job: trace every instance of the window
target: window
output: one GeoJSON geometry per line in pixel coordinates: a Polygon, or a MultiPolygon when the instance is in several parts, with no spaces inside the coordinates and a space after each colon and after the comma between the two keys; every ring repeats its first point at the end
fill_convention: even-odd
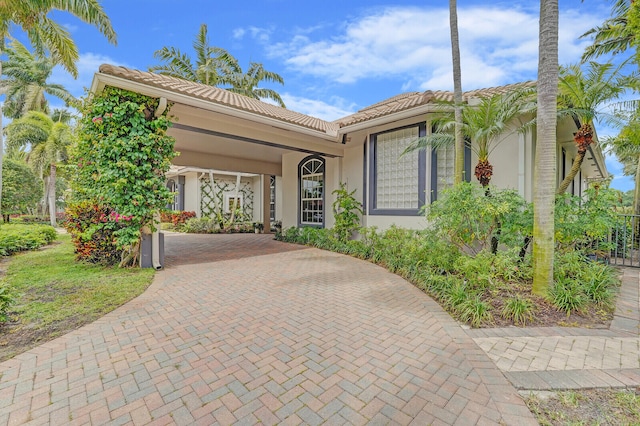
{"type": "Polygon", "coordinates": [[[300,215],[299,220],[301,225],[323,226],[324,222],[324,181],[325,163],[323,159],[316,156],[304,158],[299,165],[299,185],[300,215]]]}
{"type": "Polygon", "coordinates": [[[235,211],[243,211],[243,194],[238,194],[236,198],[235,193],[225,193],[224,196],[224,213],[231,213],[234,209],[234,200],[235,202],[235,211]]]}
{"type": "Polygon", "coordinates": [[[275,202],[276,196],[276,177],[272,175],[271,177],[270,175],[270,221],[273,221],[272,222],[276,220],[276,206],[275,202]]]}
{"type": "Polygon", "coordinates": [[[370,174],[372,183],[370,191],[371,214],[388,215],[409,215],[418,214],[420,207],[424,204],[426,155],[424,150],[416,151],[405,155],[401,155],[409,144],[425,134],[425,125],[421,124],[372,135],[371,164],[370,174]]]}
{"type": "MultiPolygon", "coordinates": [[[[455,157],[455,145],[450,145],[432,149],[431,154],[431,197],[430,202],[437,200],[438,196],[444,189],[452,187],[454,183],[455,157]]],[[[464,159],[464,179],[467,183],[471,181],[471,152],[469,139],[465,140],[464,159]]]]}

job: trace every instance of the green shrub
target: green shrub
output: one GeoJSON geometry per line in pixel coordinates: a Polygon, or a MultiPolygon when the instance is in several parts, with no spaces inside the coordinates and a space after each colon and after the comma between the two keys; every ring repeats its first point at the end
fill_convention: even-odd
{"type": "Polygon", "coordinates": [[[493,317],[490,311],[490,305],[486,302],[482,301],[479,295],[477,295],[466,298],[457,308],[461,320],[468,323],[473,327],[479,327],[484,324],[493,322],[493,317]]]}
{"type": "Polygon", "coordinates": [[[563,278],[564,279],[557,280],[551,290],[550,295],[555,306],[559,309],[566,312],[568,317],[573,312],[582,312],[586,306],[588,301],[578,283],[574,280],[563,278]]]}
{"type": "Polygon", "coordinates": [[[48,225],[39,225],[5,224],[0,229],[0,256],[8,256],[20,251],[32,250],[37,249],[54,241],[57,237],[57,233],[54,228],[48,225]]]}
{"type": "Polygon", "coordinates": [[[608,307],[612,307],[612,303],[614,295],[613,288],[617,286],[619,282],[614,270],[610,266],[594,262],[588,262],[585,268],[580,275],[579,280],[583,288],[585,295],[592,301],[598,305],[608,307]]]}
{"type": "Polygon", "coordinates": [[[527,321],[532,321],[535,317],[533,313],[534,308],[533,303],[529,300],[519,296],[514,296],[514,297],[507,299],[503,307],[501,314],[503,318],[512,320],[517,325],[525,326],[527,321]]]}
{"type": "Polygon", "coordinates": [[[9,308],[16,303],[17,298],[14,292],[8,285],[4,283],[0,283],[0,324],[6,322],[9,318],[8,316],[9,308]]]}
{"type": "Polygon", "coordinates": [[[71,236],[75,248],[76,258],[79,260],[102,265],[113,265],[119,262],[121,257],[121,252],[116,242],[116,231],[122,228],[127,221],[111,208],[91,201],[83,201],[69,204],[66,210],[66,220],[64,224],[66,230],[71,236]]]}
{"type": "Polygon", "coordinates": [[[477,184],[471,183],[461,183],[443,191],[438,200],[431,204],[427,209],[427,218],[433,225],[433,229],[443,238],[466,253],[475,254],[490,247],[492,238],[499,238],[499,242],[509,247],[520,247],[525,236],[531,235],[532,225],[532,217],[530,205],[513,190],[499,190],[491,187],[490,196],[486,196],[486,190],[477,184]]]}
{"type": "Polygon", "coordinates": [[[221,228],[218,221],[214,218],[206,217],[199,218],[191,218],[186,220],[180,227],[180,232],[191,233],[200,233],[204,234],[215,233],[219,232],[221,228]]]}
{"type": "Polygon", "coordinates": [[[353,234],[360,229],[360,222],[363,211],[361,203],[357,201],[354,195],[356,191],[354,190],[350,192],[346,189],[346,184],[341,182],[339,188],[333,191],[332,194],[336,195],[336,199],[333,204],[334,224],[333,231],[336,238],[341,241],[346,241],[352,238],[353,234]]]}

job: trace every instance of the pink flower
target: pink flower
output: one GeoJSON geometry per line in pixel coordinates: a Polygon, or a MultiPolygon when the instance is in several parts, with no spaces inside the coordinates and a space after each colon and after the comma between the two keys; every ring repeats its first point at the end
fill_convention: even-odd
{"type": "Polygon", "coordinates": [[[100,116],[95,116],[97,117],[93,117],[92,120],[93,123],[101,123],[103,122],[103,118],[100,116]]]}

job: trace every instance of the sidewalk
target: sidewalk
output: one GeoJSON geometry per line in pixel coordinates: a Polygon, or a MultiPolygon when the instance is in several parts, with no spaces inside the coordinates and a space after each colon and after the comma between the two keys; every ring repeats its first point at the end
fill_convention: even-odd
{"type": "Polygon", "coordinates": [[[622,284],[613,320],[609,329],[590,329],[566,327],[477,329],[466,331],[467,335],[482,349],[515,387],[521,390],[562,390],[586,388],[618,388],[640,386],[640,306],[639,301],[640,269],[622,268],[622,284]]]}

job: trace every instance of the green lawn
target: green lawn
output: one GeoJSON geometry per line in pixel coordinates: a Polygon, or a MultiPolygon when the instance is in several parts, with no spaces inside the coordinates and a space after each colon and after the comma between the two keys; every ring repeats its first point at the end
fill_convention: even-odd
{"type": "Polygon", "coordinates": [[[0,328],[0,360],[7,359],[25,350],[93,321],[142,293],[152,281],[154,271],[150,269],[123,269],[86,264],[75,261],[72,244],[68,235],[60,235],[55,243],[36,251],[23,253],[5,260],[7,267],[2,282],[9,285],[18,296],[17,302],[10,310],[10,320],[0,328]]]}

